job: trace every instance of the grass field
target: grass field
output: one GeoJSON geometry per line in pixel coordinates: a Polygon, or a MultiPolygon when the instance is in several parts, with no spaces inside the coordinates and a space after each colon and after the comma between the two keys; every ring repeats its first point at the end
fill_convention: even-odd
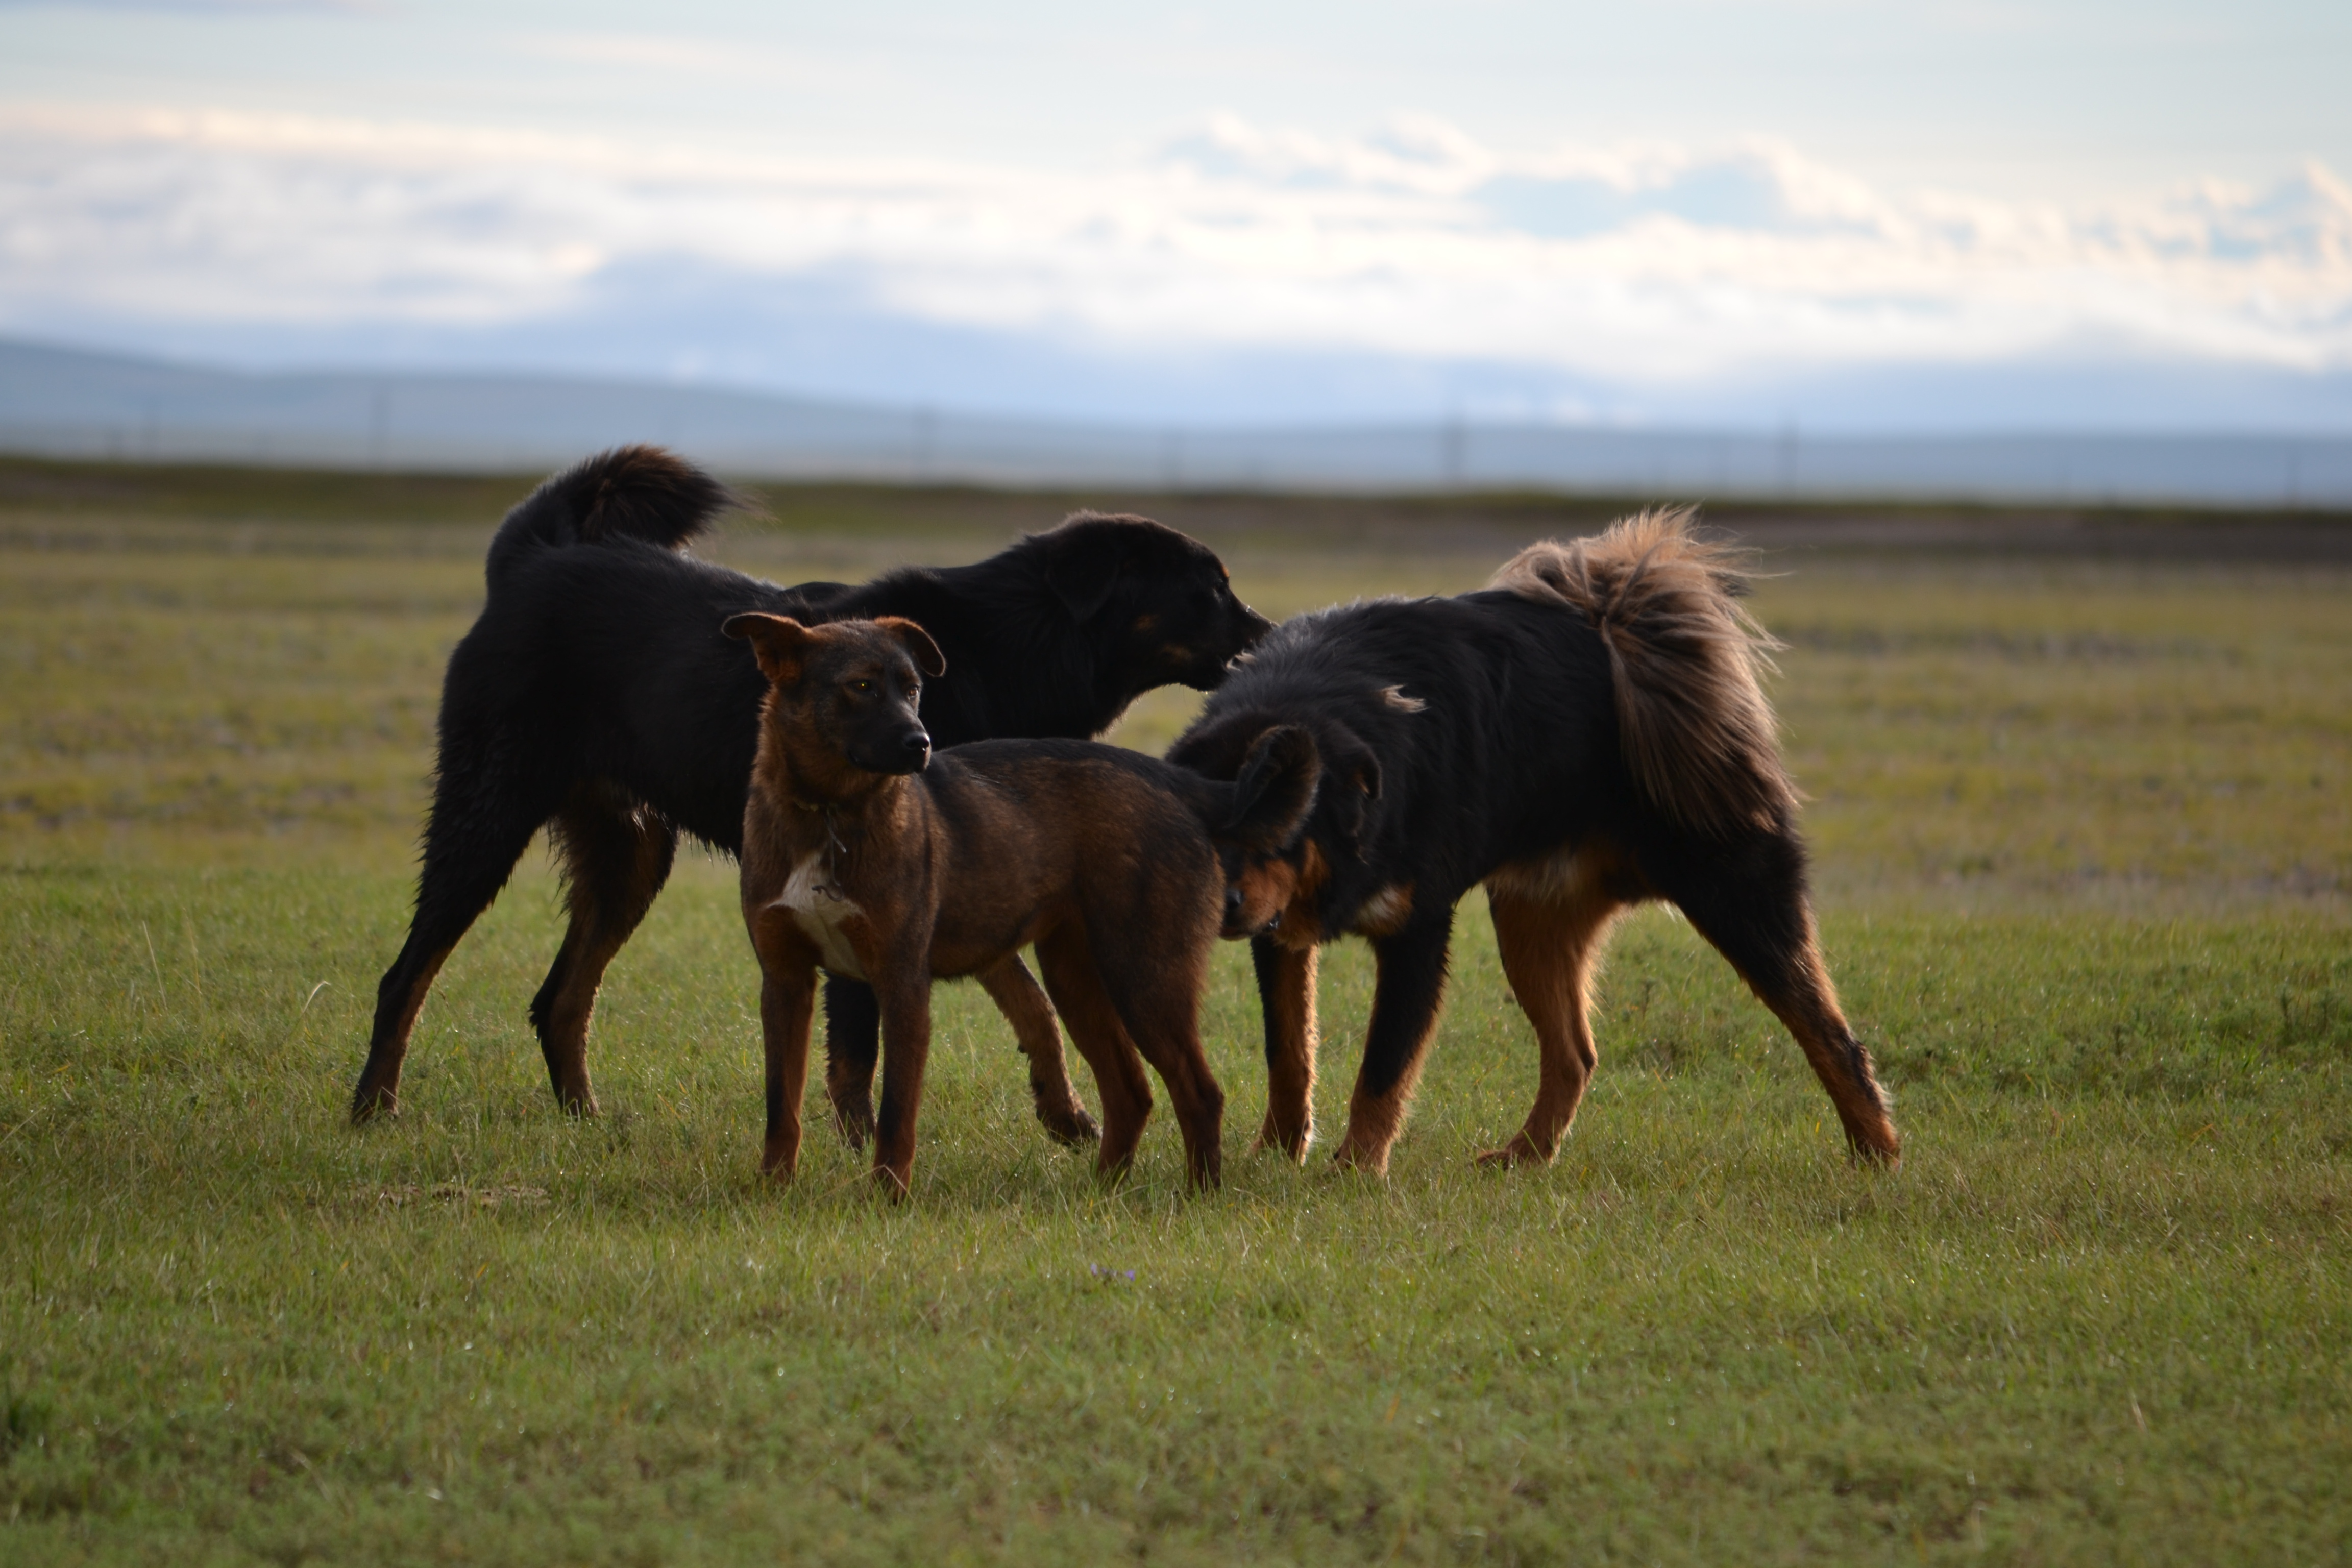
{"type": "MultiPolygon", "coordinates": [[[[852,1153],[819,1138],[790,1190],[759,1184],[755,976],[725,864],[690,858],[608,981],[590,1057],[608,1115],[582,1124],[555,1112],[521,1011],[557,941],[552,882],[537,854],[452,963],[420,1027],[399,1122],[354,1133],[341,1120],[378,972],[398,944],[440,664],[479,600],[479,547],[513,483],[0,468],[0,1562],[2342,1562],[2352,1553],[2352,571],[2323,561],[2265,565],[1887,548],[1783,552],[1757,607],[1790,646],[1776,689],[1818,856],[1827,948],[1910,1143],[1899,1173],[1851,1169],[1796,1048],[1684,925],[1654,910],[1622,928],[1601,994],[1600,1079],[1555,1169],[1501,1177],[1469,1163],[1524,1113],[1536,1066],[1475,898],[1464,909],[1452,1000],[1418,1106],[1385,1184],[1242,1154],[1264,1090],[1244,952],[1222,952],[1206,1029],[1232,1108],[1225,1189],[1187,1198],[1173,1129],[1156,1123],[1132,1179],[1109,1190],[1034,1129],[1010,1033],[972,987],[945,987],[912,1203],[875,1203],[852,1153]]],[[[1170,500],[1269,613],[1366,593],[1472,586],[1517,538],[1597,521],[1571,506],[1436,519],[1391,506],[1170,500]]],[[[782,490],[718,553],[782,578],[977,556],[1064,499],[782,490]]],[[[1324,1126],[1336,1127],[1370,991],[1365,952],[1346,946],[1327,963],[1324,1126]]],[[[1141,703],[1118,738],[1156,749],[1190,710],[1176,693],[1141,703]]]]}

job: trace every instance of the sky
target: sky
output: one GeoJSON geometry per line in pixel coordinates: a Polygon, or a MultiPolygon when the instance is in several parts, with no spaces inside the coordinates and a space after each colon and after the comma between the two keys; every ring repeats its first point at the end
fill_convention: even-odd
{"type": "Polygon", "coordinates": [[[1872,4],[1838,0],[1696,0],[1669,5],[893,5],[310,4],[301,0],[38,5],[0,0],[0,333],[238,365],[547,370],[746,386],[903,405],[1170,425],[1453,418],[1853,429],[2352,429],[2352,5],[1872,4]]]}

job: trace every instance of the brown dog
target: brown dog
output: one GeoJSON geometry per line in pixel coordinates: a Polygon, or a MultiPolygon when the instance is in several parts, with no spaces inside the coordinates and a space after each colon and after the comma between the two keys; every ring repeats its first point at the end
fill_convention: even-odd
{"type": "MultiPolygon", "coordinates": [[[[1129,1163],[1151,1106],[1143,1060],[1158,1070],[1176,1108],[1194,1184],[1218,1183],[1223,1098],[1200,1046],[1197,1015],[1209,952],[1224,917],[1227,861],[1286,843],[1310,809],[1319,770],[1311,741],[1295,726],[1260,735],[1232,783],[1213,782],[1132,752],[1081,741],[989,741],[933,757],[918,710],[922,676],[944,673],[943,657],[920,626],[898,616],[809,626],[778,615],[743,614],[726,621],[726,634],[749,640],[769,681],[744,826],[740,887],[745,921],[761,966],[768,1114],[762,1168],[781,1178],[797,1168],[816,970],[868,983],[882,1014],[884,1081],[874,1157],[876,1179],[896,1194],[908,1190],[929,1031],[929,987],[934,977],[997,976],[1034,942],[1046,988],[1097,1080],[1104,1120],[1098,1167],[1115,1173],[1129,1163]]],[[[863,1086],[828,1084],[837,1106],[863,1086]]]]}

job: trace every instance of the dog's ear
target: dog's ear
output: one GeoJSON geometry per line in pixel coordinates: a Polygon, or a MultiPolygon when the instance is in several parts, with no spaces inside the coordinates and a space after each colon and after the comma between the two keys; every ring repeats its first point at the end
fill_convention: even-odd
{"type": "Polygon", "coordinates": [[[1044,537],[1048,547],[1045,565],[1045,582],[1076,621],[1084,624],[1102,611],[1128,564],[1132,542],[1118,530],[1093,525],[1095,519],[1069,522],[1044,537]]]}
{"type": "Polygon", "coordinates": [[[812,629],[789,617],[752,612],[735,615],[723,623],[719,630],[727,637],[750,642],[763,674],[774,685],[788,686],[798,681],[809,646],[817,639],[812,629]]]}
{"type": "Polygon", "coordinates": [[[1249,751],[1259,737],[1276,726],[1276,719],[1255,709],[1233,712],[1205,725],[1198,725],[1181,734],[1165,753],[1166,762],[1212,779],[1237,780],[1245,765],[1249,751]]]}
{"type": "Polygon", "coordinates": [[[947,661],[933,638],[915,621],[901,616],[885,616],[877,618],[876,624],[898,637],[904,644],[923,675],[928,678],[938,678],[945,673],[947,661]]]}
{"type": "Polygon", "coordinates": [[[1290,840],[1313,808],[1322,769],[1320,756],[1310,733],[1301,726],[1285,725],[1265,730],[1251,744],[1238,779],[1226,836],[1248,851],[1264,854],[1275,852],[1290,840]]]}
{"type": "Polygon", "coordinates": [[[1376,754],[1345,726],[1335,725],[1325,740],[1323,764],[1328,786],[1322,792],[1334,826],[1352,845],[1360,839],[1371,806],[1382,795],[1382,772],[1376,754]]]}

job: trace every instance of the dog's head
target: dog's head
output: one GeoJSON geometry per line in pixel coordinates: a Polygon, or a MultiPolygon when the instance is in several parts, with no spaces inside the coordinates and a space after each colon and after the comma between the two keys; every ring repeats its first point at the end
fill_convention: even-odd
{"type": "Polygon", "coordinates": [[[1234,793],[1225,820],[1211,832],[1225,881],[1222,934],[1229,939],[1255,935],[1279,925],[1298,895],[1298,857],[1316,853],[1301,836],[1313,807],[1322,775],[1321,761],[1312,736],[1303,727],[1286,725],[1265,730],[1249,744],[1234,783],[1234,793]]]}
{"type": "Polygon", "coordinates": [[[1247,816],[1253,830],[1215,836],[1227,883],[1223,935],[1233,937],[1278,933],[1285,942],[1311,944],[1322,937],[1324,892],[1338,869],[1355,861],[1381,795],[1381,768],[1375,754],[1353,731],[1335,721],[1309,726],[1284,723],[1262,710],[1244,710],[1224,716],[1184,734],[1168,754],[1168,761],[1213,778],[1233,778],[1237,785],[1237,816],[1247,816]]]}
{"type": "Polygon", "coordinates": [[[749,642],[772,688],[763,721],[777,730],[797,768],[898,775],[920,772],[929,761],[931,743],[918,713],[923,677],[943,674],[944,659],[930,637],[916,622],[897,616],[807,626],[788,617],[759,612],[732,616],[720,628],[726,636],[749,642]]]}
{"type": "Polygon", "coordinates": [[[1042,556],[1045,580],[1069,616],[1092,634],[1103,667],[1123,698],[1171,683],[1208,691],[1220,683],[1230,662],[1261,639],[1273,625],[1235,595],[1226,568],[1215,552],[1180,531],[1139,516],[1081,512],[1032,542],[1042,556]]]}

